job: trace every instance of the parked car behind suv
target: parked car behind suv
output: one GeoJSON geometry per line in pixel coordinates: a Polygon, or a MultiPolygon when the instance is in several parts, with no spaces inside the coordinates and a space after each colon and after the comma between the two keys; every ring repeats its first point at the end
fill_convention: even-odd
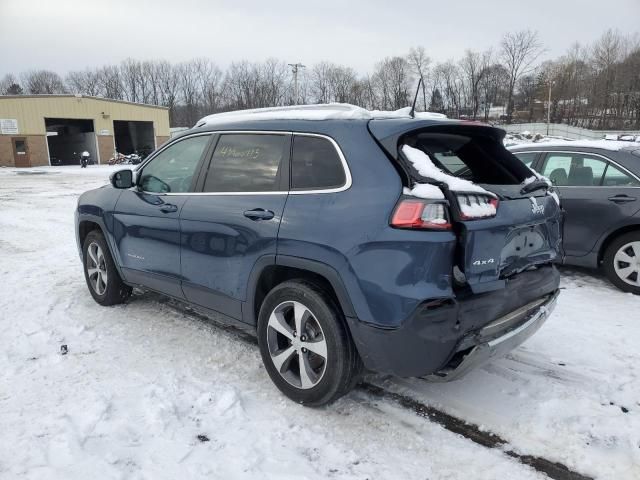
{"type": "Polygon", "coordinates": [[[560,209],[546,183],[530,177],[532,172],[502,146],[503,130],[422,114],[413,119],[408,110],[375,114],[352,106],[332,105],[250,111],[210,116],[154,153],[136,171],[122,170],[112,175],[112,186],[89,191],[80,197],[76,214],[77,240],[90,293],[101,306],[124,302],[137,285],[227,316],[228,321],[255,331],[266,370],[277,387],[292,400],[309,405],[325,405],[353,387],[364,367],[377,372],[442,380],[455,379],[491,358],[511,350],[535,332],[550,314],[558,293],[559,276],[553,264],[560,251],[560,209]]]}
{"type": "Polygon", "coordinates": [[[564,227],[564,263],[591,268],[601,267],[612,283],[624,291],[640,294],[640,144],[634,142],[596,141],[547,142],[515,146],[510,148],[515,155],[529,166],[550,179],[559,192],[566,212],[564,227]]]}

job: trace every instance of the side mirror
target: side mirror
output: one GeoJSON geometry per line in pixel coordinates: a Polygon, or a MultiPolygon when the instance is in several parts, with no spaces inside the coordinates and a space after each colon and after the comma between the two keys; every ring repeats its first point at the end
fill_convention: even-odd
{"type": "Polygon", "coordinates": [[[130,188],[134,186],[133,178],[133,174],[132,170],[124,169],[113,173],[110,177],[110,181],[114,188],[121,189],[125,189],[130,188]]]}

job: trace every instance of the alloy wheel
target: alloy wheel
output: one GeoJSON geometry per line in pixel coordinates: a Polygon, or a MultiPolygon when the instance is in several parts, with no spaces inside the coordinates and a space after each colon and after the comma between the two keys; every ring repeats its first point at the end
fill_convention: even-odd
{"type": "Polygon", "coordinates": [[[95,293],[101,296],[106,292],[108,277],[105,257],[102,248],[97,243],[93,242],[88,246],[87,253],[87,273],[89,280],[89,282],[95,293]]]}
{"type": "Polygon", "coordinates": [[[633,241],[620,247],[616,253],[613,260],[613,266],[616,273],[619,278],[626,283],[633,286],[640,286],[640,241],[633,241]]]}
{"type": "Polygon", "coordinates": [[[268,320],[267,329],[267,344],[272,362],[281,377],[291,385],[301,389],[310,389],[317,385],[325,373],[327,362],[327,342],[321,326],[311,311],[304,305],[297,301],[288,301],[280,304],[273,310],[268,320]]]}

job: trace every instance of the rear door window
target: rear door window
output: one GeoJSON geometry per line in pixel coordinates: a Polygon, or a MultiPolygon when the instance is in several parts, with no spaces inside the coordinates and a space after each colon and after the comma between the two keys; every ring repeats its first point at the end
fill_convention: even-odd
{"type": "Polygon", "coordinates": [[[542,174],[548,177],[554,185],[561,186],[597,186],[601,185],[603,175],[608,162],[603,159],[585,154],[577,153],[551,153],[547,155],[542,174]]]}
{"type": "Polygon", "coordinates": [[[304,135],[295,135],[294,140],[291,164],[291,190],[318,190],[338,188],[343,186],[346,181],[346,174],[339,154],[331,141],[327,138],[304,135]]]}
{"type": "Polygon", "coordinates": [[[204,184],[204,192],[265,192],[281,190],[281,180],[283,160],[288,158],[289,136],[277,134],[222,134],[216,146],[204,184]]]}

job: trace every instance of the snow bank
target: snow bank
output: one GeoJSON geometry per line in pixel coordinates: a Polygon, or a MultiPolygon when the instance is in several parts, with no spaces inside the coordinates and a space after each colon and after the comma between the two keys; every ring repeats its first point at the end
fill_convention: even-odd
{"type": "MultiPolygon", "coordinates": [[[[327,120],[331,119],[352,120],[386,119],[395,118],[410,118],[411,106],[394,111],[368,110],[354,105],[343,103],[324,104],[301,105],[241,110],[208,115],[198,121],[195,126],[210,125],[239,121],[258,120],[327,120]]],[[[428,112],[415,112],[415,119],[447,119],[445,115],[428,112]]]]}
{"type": "Polygon", "coordinates": [[[447,184],[450,190],[458,192],[475,192],[495,197],[496,195],[486,190],[480,186],[469,181],[447,174],[435,166],[427,154],[420,150],[403,144],[402,151],[404,154],[421,176],[433,179],[447,184]]]}

